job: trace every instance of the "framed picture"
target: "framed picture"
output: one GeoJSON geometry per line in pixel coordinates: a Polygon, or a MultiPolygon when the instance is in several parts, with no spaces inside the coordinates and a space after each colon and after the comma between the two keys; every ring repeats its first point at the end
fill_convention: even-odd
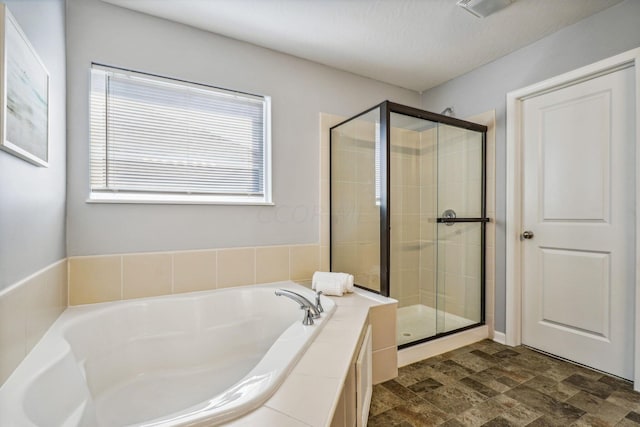
{"type": "Polygon", "coordinates": [[[5,4],[0,4],[0,13],[0,148],[36,165],[47,167],[49,160],[49,73],[5,4]]]}

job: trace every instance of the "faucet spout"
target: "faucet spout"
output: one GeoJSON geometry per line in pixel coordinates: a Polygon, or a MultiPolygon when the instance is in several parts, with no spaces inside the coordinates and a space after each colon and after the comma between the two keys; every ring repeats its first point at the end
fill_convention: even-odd
{"type": "Polygon", "coordinates": [[[312,319],[320,317],[320,312],[312,302],[302,295],[296,292],[285,289],[279,289],[275,291],[275,296],[283,296],[287,297],[291,299],[299,304],[301,309],[305,310],[305,317],[303,320],[303,324],[308,325],[312,325],[313,321],[312,319]]]}

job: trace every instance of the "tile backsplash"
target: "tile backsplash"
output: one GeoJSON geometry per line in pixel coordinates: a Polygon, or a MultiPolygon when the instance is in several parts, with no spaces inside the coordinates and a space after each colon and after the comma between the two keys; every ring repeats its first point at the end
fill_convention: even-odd
{"type": "Polygon", "coordinates": [[[69,305],[75,305],[205,290],[286,280],[305,281],[311,280],[313,273],[318,270],[327,270],[329,265],[320,265],[320,244],[273,246],[136,254],[69,257],[69,305]]]}

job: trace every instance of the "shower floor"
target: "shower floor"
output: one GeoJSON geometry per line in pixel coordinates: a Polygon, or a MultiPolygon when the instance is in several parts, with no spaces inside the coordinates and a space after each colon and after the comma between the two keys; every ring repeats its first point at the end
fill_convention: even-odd
{"type": "MultiPolygon", "coordinates": [[[[436,334],[436,316],[437,312],[435,308],[419,304],[399,308],[397,314],[397,337],[398,345],[404,344],[432,336],[436,334]]],[[[441,312],[438,318],[439,323],[438,328],[438,332],[444,332],[453,330],[478,323],[478,321],[465,318],[449,313],[441,312]],[[444,325],[441,324],[444,320],[444,325]]]]}

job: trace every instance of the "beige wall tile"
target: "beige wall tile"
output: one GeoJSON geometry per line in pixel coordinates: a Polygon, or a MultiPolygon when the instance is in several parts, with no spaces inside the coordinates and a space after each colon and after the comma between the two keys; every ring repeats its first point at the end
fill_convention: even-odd
{"type": "Polygon", "coordinates": [[[330,246],[321,246],[320,249],[320,271],[330,271],[330,246]]]}
{"type": "Polygon", "coordinates": [[[289,279],[289,259],[290,255],[288,246],[275,246],[271,247],[262,247],[256,248],[256,283],[266,283],[287,280],[289,279]]]}
{"type": "Polygon", "coordinates": [[[330,216],[327,212],[320,215],[320,244],[324,246],[330,245],[330,216]]]}
{"type": "Polygon", "coordinates": [[[51,266],[35,277],[26,284],[27,288],[27,297],[28,301],[26,335],[26,339],[27,353],[36,344],[52,324],[64,310],[67,305],[67,297],[66,293],[67,283],[67,261],[66,259],[51,266]]]}
{"type": "Polygon", "coordinates": [[[414,305],[420,304],[421,300],[420,298],[420,294],[415,294],[417,295],[406,296],[408,297],[402,297],[398,298],[398,307],[406,307],[414,305]]]}
{"type": "Polygon", "coordinates": [[[379,350],[397,345],[396,318],[397,320],[397,304],[385,304],[371,307],[369,314],[370,323],[372,327],[372,347],[373,351],[379,350]]]}
{"type": "Polygon", "coordinates": [[[0,385],[5,381],[26,355],[26,330],[28,303],[27,304],[28,287],[23,285],[19,285],[0,294],[0,385]]]}
{"type": "Polygon", "coordinates": [[[312,277],[315,271],[319,270],[320,257],[319,257],[319,245],[302,245],[298,246],[290,246],[290,280],[310,280],[312,277]]]}
{"type": "Polygon", "coordinates": [[[335,244],[349,243],[353,243],[357,242],[358,234],[358,216],[354,214],[349,214],[347,215],[335,215],[333,219],[333,240],[335,244]]]}
{"type": "Polygon", "coordinates": [[[357,155],[354,151],[342,149],[344,150],[335,150],[332,160],[332,175],[336,180],[345,181],[355,181],[356,177],[356,169],[353,167],[357,159],[357,155]]]}
{"type": "Polygon", "coordinates": [[[327,178],[322,178],[320,181],[320,214],[329,214],[330,192],[330,180],[327,178]]]}
{"type": "Polygon", "coordinates": [[[198,291],[216,289],[216,274],[217,252],[213,250],[209,251],[178,252],[173,254],[173,292],[176,293],[198,291]]]}
{"type": "Polygon", "coordinates": [[[332,257],[333,266],[332,264],[333,271],[340,273],[348,273],[350,274],[357,273],[358,259],[358,243],[348,243],[346,244],[334,244],[332,257]]]}
{"type": "Polygon", "coordinates": [[[172,289],[172,258],[171,254],[136,254],[134,255],[124,255],[122,260],[123,270],[123,298],[127,299],[163,295],[170,294],[172,289]]]}
{"type": "Polygon", "coordinates": [[[400,282],[401,286],[400,293],[400,297],[408,297],[415,296],[419,294],[419,271],[416,267],[415,269],[405,269],[400,271],[400,282]]]}
{"type": "Polygon", "coordinates": [[[495,179],[487,179],[486,207],[487,211],[487,216],[495,221],[496,210],[495,206],[495,202],[496,184],[495,179]]]}
{"type": "Polygon", "coordinates": [[[332,187],[332,194],[331,203],[333,206],[333,210],[337,213],[348,214],[356,211],[357,184],[351,182],[336,181],[332,187]]]}
{"type": "Polygon", "coordinates": [[[373,384],[378,384],[392,379],[398,376],[397,359],[397,347],[390,347],[382,350],[374,351],[372,356],[373,362],[373,384]]]}
{"type": "Polygon", "coordinates": [[[241,249],[226,249],[218,251],[218,273],[217,280],[218,288],[255,284],[255,248],[243,248],[241,249]]]}
{"type": "Polygon", "coordinates": [[[77,257],[69,258],[69,304],[74,305],[118,300],[122,298],[122,292],[121,256],[115,255],[113,256],[77,257]]]}

